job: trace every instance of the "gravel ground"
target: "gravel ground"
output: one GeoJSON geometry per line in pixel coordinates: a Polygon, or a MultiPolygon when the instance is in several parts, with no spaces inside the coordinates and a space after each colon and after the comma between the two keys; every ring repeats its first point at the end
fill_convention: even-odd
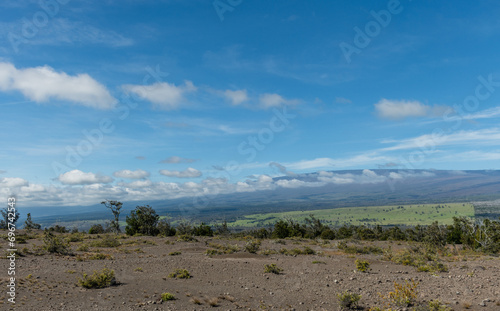
{"type": "MultiPolygon", "coordinates": [[[[45,255],[41,256],[29,255],[16,259],[17,290],[15,306],[7,301],[6,289],[8,283],[7,272],[9,261],[4,259],[0,261],[4,273],[1,279],[0,310],[225,310],[339,310],[337,294],[347,290],[361,295],[360,307],[366,310],[371,306],[380,305],[380,293],[385,294],[394,290],[393,282],[402,283],[411,279],[418,281],[418,302],[423,303],[436,299],[446,304],[454,310],[500,310],[500,267],[498,258],[486,256],[449,257],[449,271],[435,274],[419,272],[413,267],[400,265],[384,260],[383,256],[375,254],[353,255],[344,254],[336,247],[337,241],[326,244],[313,243],[309,240],[287,240],[281,243],[271,240],[264,240],[257,255],[243,251],[246,241],[229,239],[200,238],[195,242],[178,242],[175,238],[143,237],[130,237],[119,241],[127,243],[115,248],[92,248],[88,251],[111,255],[113,259],[79,261],[77,255],[83,256],[85,252],[75,251],[73,256],[45,255]],[[83,272],[91,273],[106,267],[114,270],[118,285],[100,289],[86,289],[76,285],[83,272]],[[240,251],[230,254],[208,256],[204,253],[212,242],[222,245],[239,245],[240,251]],[[282,248],[297,248],[302,249],[307,246],[315,250],[317,254],[288,256],[277,252],[282,248]],[[356,272],[355,263],[357,258],[369,261],[371,270],[367,273],[356,272]],[[187,269],[192,277],[188,279],[174,279],[167,276],[176,269],[187,269]],[[283,270],[281,274],[264,273],[264,265],[273,263],[283,270]],[[172,293],[177,300],[162,302],[160,295],[165,292],[172,293]],[[266,255],[260,253],[266,250],[272,254],[266,255]],[[178,255],[168,255],[173,252],[182,252],[178,255]]],[[[384,248],[391,244],[394,251],[403,247],[407,244],[384,242],[361,242],[365,245],[375,245],[384,248]]],[[[30,240],[25,246],[29,248],[42,242],[30,240]]],[[[71,243],[74,251],[82,242],[71,243]]]]}

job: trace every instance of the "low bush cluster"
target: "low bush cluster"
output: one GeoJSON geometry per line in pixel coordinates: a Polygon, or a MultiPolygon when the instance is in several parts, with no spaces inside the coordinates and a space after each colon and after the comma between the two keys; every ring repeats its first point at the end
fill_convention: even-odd
{"type": "Polygon", "coordinates": [[[91,275],[84,273],[82,277],[78,281],[78,285],[85,288],[102,288],[110,286],[117,284],[114,271],[107,268],[100,271],[96,271],[91,275]]]}

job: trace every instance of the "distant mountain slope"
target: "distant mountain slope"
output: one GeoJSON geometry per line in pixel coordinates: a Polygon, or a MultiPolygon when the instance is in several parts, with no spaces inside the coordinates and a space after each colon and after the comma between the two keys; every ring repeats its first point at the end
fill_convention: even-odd
{"type": "MultiPolygon", "coordinates": [[[[169,200],[142,202],[124,202],[123,219],[137,205],[149,204],[161,215],[169,214],[174,217],[194,218],[199,220],[232,219],[247,214],[355,206],[377,206],[396,204],[441,203],[480,201],[500,199],[500,171],[486,170],[461,171],[425,170],[400,170],[376,169],[374,170],[350,170],[310,173],[272,178],[273,189],[248,192],[239,192],[199,198],[185,198],[169,200]]],[[[64,211],[57,208],[57,214],[38,218],[43,224],[55,221],[109,219],[111,215],[104,207],[96,205],[89,207],[69,207],[64,211]]]]}

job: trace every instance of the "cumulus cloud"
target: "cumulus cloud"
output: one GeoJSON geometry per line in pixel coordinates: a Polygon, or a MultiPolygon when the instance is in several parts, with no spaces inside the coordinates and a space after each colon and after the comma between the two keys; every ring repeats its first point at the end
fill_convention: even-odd
{"type": "Polygon", "coordinates": [[[145,180],[139,180],[128,183],[118,183],[119,186],[128,188],[137,189],[143,188],[146,187],[150,187],[154,184],[153,183],[151,180],[147,179],[145,180]]]}
{"type": "Polygon", "coordinates": [[[275,184],[280,187],[287,188],[291,188],[310,187],[316,187],[324,185],[324,183],[320,182],[308,182],[296,179],[286,180],[282,179],[284,180],[277,180],[275,184]]]}
{"type": "Polygon", "coordinates": [[[202,176],[202,174],[200,171],[190,167],[183,171],[159,170],[161,171],[159,171],[162,175],[170,177],[183,178],[193,178],[202,176]]]}
{"type": "Polygon", "coordinates": [[[13,188],[25,186],[28,186],[28,181],[21,178],[15,177],[7,177],[5,178],[0,178],[0,186],[2,187],[9,188],[13,188]]]}
{"type": "Polygon", "coordinates": [[[146,171],[138,169],[139,170],[134,171],[128,170],[122,170],[114,172],[113,175],[114,176],[118,178],[137,179],[142,179],[146,178],[150,176],[150,173],[146,171]]]}
{"type": "Polygon", "coordinates": [[[128,93],[133,93],[141,98],[149,101],[159,108],[169,110],[177,108],[185,100],[184,98],[185,94],[196,91],[197,89],[191,81],[185,81],[184,85],[178,86],[164,82],[160,82],[150,85],[123,85],[122,88],[128,93]]]}
{"type": "Polygon", "coordinates": [[[247,180],[231,183],[225,178],[208,178],[195,182],[191,181],[182,183],[170,182],[154,182],[148,179],[136,180],[129,182],[120,182],[115,185],[107,183],[96,183],[96,181],[110,181],[109,177],[100,177],[91,173],[75,172],[69,172],[64,176],[69,182],[63,185],[42,185],[30,183],[25,179],[13,177],[0,179],[0,199],[5,199],[13,193],[17,193],[19,200],[34,206],[64,206],[87,205],[102,201],[103,197],[113,200],[128,201],[160,200],[190,197],[194,199],[201,196],[205,198],[210,195],[273,190],[281,188],[291,189],[305,187],[319,187],[331,184],[335,185],[381,183],[390,180],[401,181],[407,178],[428,177],[435,175],[432,171],[422,171],[400,170],[380,175],[370,169],[359,172],[347,173],[343,172],[321,171],[315,174],[298,175],[294,177],[279,178],[275,179],[267,175],[254,176],[247,180]]]}
{"type": "Polygon", "coordinates": [[[273,93],[274,94],[267,93],[263,94],[259,97],[259,103],[261,108],[265,109],[282,106],[283,105],[294,105],[298,103],[298,101],[296,100],[288,100],[282,97],[281,95],[273,93]]]}
{"type": "Polygon", "coordinates": [[[240,105],[240,104],[249,100],[246,90],[236,90],[234,91],[230,90],[226,90],[224,93],[225,98],[229,100],[233,105],[240,105]]]}
{"type": "Polygon", "coordinates": [[[159,162],[162,163],[176,164],[183,163],[192,163],[196,161],[195,159],[185,158],[184,158],[177,156],[171,156],[159,162]]]}
{"type": "Polygon", "coordinates": [[[375,109],[379,117],[383,118],[392,119],[402,119],[410,117],[422,117],[427,115],[431,111],[431,107],[423,104],[418,101],[396,100],[389,100],[384,98],[375,104],[375,109]]]}
{"type": "Polygon", "coordinates": [[[110,177],[92,173],[90,172],[86,173],[79,170],[73,170],[60,175],[59,175],[58,179],[62,184],[69,185],[83,185],[100,184],[104,184],[113,182],[113,179],[110,177]]]}
{"type": "Polygon", "coordinates": [[[54,100],[66,101],[93,108],[102,109],[112,109],[118,101],[110,95],[106,87],[99,83],[87,74],[80,74],[72,76],[62,72],[58,72],[48,66],[18,69],[12,64],[6,62],[0,63],[0,91],[20,91],[25,97],[38,103],[48,102],[54,100]]]}

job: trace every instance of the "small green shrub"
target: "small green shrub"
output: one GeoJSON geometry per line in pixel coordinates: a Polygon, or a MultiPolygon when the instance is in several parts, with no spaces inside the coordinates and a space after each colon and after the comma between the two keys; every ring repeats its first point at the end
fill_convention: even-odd
{"type": "Polygon", "coordinates": [[[168,293],[162,293],[161,295],[162,301],[165,301],[176,300],[175,296],[173,294],[166,292],[168,293]]]}
{"type": "Polygon", "coordinates": [[[104,270],[98,271],[94,271],[93,275],[89,276],[88,274],[84,273],[81,279],[78,280],[78,285],[85,288],[102,288],[114,285],[116,285],[115,275],[114,271],[107,268],[102,269],[104,270]]]}
{"type": "Polygon", "coordinates": [[[220,250],[216,249],[207,249],[205,252],[206,255],[211,256],[220,255],[224,254],[224,252],[220,250]]]}
{"type": "Polygon", "coordinates": [[[272,264],[268,265],[266,264],[264,268],[264,273],[268,273],[281,274],[281,273],[283,270],[277,266],[275,265],[277,264],[272,264]]]}
{"type": "Polygon", "coordinates": [[[106,229],[100,224],[95,224],[91,226],[88,232],[90,234],[102,234],[106,232],[106,229]]]}
{"type": "Polygon", "coordinates": [[[108,254],[96,253],[91,255],[87,258],[90,260],[112,260],[114,259],[112,255],[108,254]]]}
{"type": "Polygon", "coordinates": [[[442,303],[438,300],[433,300],[428,302],[427,309],[429,311],[452,311],[453,309],[445,305],[441,304],[442,303]]]}
{"type": "Polygon", "coordinates": [[[52,233],[48,231],[45,231],[43,241],[43,249],[50,253],[54,253],[66,255],[70,252],[70,250],[68,242],[65,242],[61,237],[57,236],[52,233]]]}
{"type": "Polygon", "coordinates": [[[355,261],[356,269],[361,272],[365,272],[369,271],[369,267],[370,265],[368,261],[356,259],[358,260],[355,261]]]}
{"type": "Polygon", "coordinates": [[[266,256],[274,254],[277,254],[278,252],[274,250],[270,249],[265,249],[267,250],[261,251],[261,254],[266,256]]]}
{"type": "Polygon", "coordinates": [[[181,252],[180,251],[177,251],[169,253],[169,256],[174,256],[181,255],[181,252]]]}
{"type": "Polygon", "coordinates": [[[381,296],[386,301],[388,305],[394,305],[400,307],[407,307],[413,305],[416,301],[418,293],[417,290],[418,282],[415,282],[413,279],[409,281],[405,281],[405,284],[401,284],[394,282],[394,292],[389,292],[387,296],[381,296]]]}
{"type": "Polygon", "coordinates": [[[84,237],[83,234],[77,233],[73,233],[66,237],[67,242],[79,242],[83,241],[84,237]]]}
{"type": "Polygon", "coordinates": [[[257,253],[258,249],[259,250],[261,243],[259,240],[255,241],[251,240],[253,241],[248,241],[245,246],[245,250],[250,253],[257,253]]]}
{"type": "Polygon", "coordinates": [[[337,297],[341,310],[350,310],[357,309],[359,300],[361,299],[361,295],[345,291],[345,292],[337,294],[337,297]]]}
{"type": "Polygon", "coordinates": [[[117,239],[116,238],[109,235],[107,235],[100,240],[92,241],[90,244],[90,246],[94,247],[98,247],[107,248],[117,247],[121,245],[121,242],[117,239]]]}
{"type": "Polygon", "coordinates": [[[303,250],[302,250],[298,248],[289,249],[283,248],[280,251],[281,254],[293,256],[298,255],[311,255],[315,254],[315,251],[309,247],[305,246],[303,250]]]}
{"type": "Polygon", "coordinates": [[[89,246],[86,244],[82,243],[76,250],[78,251],[82,251],[87,252],[89,250],[89,246]]]}
{"type": "Polygon", "coordinates": [[[180,235],[177,240],[177,241],[182,242],[197,242],[198,240],[192,236],[191,235],[183,234],[185,235],[180,235]]]}
{"type": "Polygon", "coordinates": [[[183,279],[187,279],[191,278],[191,276],[187,269],[178,269],[168,275],[169,278],[183,279]]]}
{"type": "Polygon", "coordinates": [[[312,261],[312,264],[326,264],[326,262],[322,261],[312,261]]]}

